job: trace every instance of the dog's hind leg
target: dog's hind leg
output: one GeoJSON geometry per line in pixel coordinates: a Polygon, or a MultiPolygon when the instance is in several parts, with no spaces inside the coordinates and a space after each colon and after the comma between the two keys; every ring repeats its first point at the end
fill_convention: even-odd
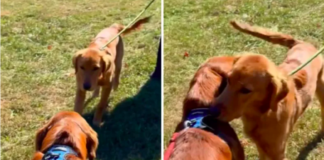
{"type": "Polygon", "coordinates": [[[322,123],[321,125],[322,129],[321,127],[323,134],[324,132],[324,64],[322,68],[322,69],[319,75],[317,82],[316,94],[318,99],[320,103],[321,109],[321,113],[322,123]]]}

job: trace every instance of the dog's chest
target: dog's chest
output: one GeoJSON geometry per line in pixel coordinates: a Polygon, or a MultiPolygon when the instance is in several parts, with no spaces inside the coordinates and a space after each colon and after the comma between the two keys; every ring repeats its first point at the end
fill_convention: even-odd
{"type": "Polygon", "coordinates": [[[268,135],[271,133],[276,132],[280,135],[282,135],[285,133],[280,133],[281,131],[285,132],[286,131],[279,129],[282,128],[286,128],[284,127],[288,125],[288,119],[284,118],[280,120],[276,120],[271,118],[269,119],[265,119],[259,118],[257,119],[249,117],[242,117],[243,125],[244,123],[244,128],[243,128],[246,135],[248,135],[254,141],[263,141],[264,139],[264,135],[268,135]]]}
{"type": "Polygon", "coordinates": [[[253,137],[253,134],[256,132],[253,132],[257,129],[255,128],[258,128],[258,124],[253,122],[254,123],[249,122],[252,120],[250,118],[246,117],[242,117],[242,119],[244,126],[243,128],[246,135],[250,136],[248,137],[253,137]]]}

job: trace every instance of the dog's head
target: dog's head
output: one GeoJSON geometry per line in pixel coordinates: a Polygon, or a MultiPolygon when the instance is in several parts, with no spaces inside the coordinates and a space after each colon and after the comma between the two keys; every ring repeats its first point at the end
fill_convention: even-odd
{"type": "Polygon", "coordinates": [[[287,95],[288,91],[286,76],[276,68],[278,67],[266,57],[262,55],[254,54],[247,54],[245,55],[239,56],[235,59],[234,66],[232,70],[228,75],[227,80],[227,85],[224,90],[219,97],[217,97],[214,103],[211,108],[211,112],[218,112],[214,113],[221,120],[226,121],[230,121],[241,116],[244,112],[255,113],[264,113],[270,109],[276,112],[278,103],[281,100],[287,95]]]}
{"type": "Polygon", "coordinates": [[[98,50],[100,49],[87,48],[79,51],[73,56],[73,63],[75,70],[77,81],[77,87],[82,90],[86,90],[91,91],[97,88],[98,82],[101,79],[108,79],[104,81],[111,81],[114,68],[114,64],[111,56],[107,54],[103,51],[98,50]]]}
{"type": "Polygon", "coordinates": [[[84,158],[88,157],[89,160],[93,160],[96,156],[96,152],[98,145],[98,141],[97,134],[79,114],[75,112],[71,111],[64,111],[60,112],[51,118],[49,122],[39,129],[36,135],[36,151],[40,151],[43,152],[53,145],[55,144],[70,145],[78,154],[84,158]]]}

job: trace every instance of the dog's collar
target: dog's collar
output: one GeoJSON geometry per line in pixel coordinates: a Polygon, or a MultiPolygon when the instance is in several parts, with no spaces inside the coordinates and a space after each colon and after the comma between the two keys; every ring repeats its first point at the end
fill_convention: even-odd
{"type": "Polygon", "coordinates": [[[44,155],[42,159],[43,160],[66,160],[66,156],[72,154],[77,156],[77,154],[70,146],[64,145],[52,145],[54,146],[50,147],[44,155]]]}
{"type": "Polygon", "coordinates": [[[199,128],[204,129],[208,127],[203,121],[204,118],[208,115],[209,115],[209,109],[207,108],[200,108],[198,109],[194,109],[190,111],[185,122],[184,123],[185,128],[199,128]]]}

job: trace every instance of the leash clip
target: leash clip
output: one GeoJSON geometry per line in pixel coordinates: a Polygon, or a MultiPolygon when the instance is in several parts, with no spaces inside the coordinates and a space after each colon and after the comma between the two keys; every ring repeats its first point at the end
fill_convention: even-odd
{"type": "Polygon", "coordinates": [[[192,120],[187,120],[184,122],[184,126],[186,129],[189,128],[193,127],[196,122],[196,120],[194,119],[192,120]]]}

